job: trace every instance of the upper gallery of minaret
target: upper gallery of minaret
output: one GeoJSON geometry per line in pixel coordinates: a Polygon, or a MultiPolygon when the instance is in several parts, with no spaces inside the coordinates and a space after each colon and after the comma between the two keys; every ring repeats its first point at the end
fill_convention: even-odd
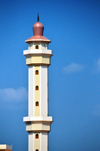
{"type": "Polygon", "coordinates": [[[44,36],[43,35],[44,28],[43,24],[39,22],[39,19],[33,26],[33,32],[34,36],[31,37],[26,40],[25,42],[28,43],[28,50],[26,50],[24,51],[24,55],[25,55],[27,59],[26,58],[26,63],[28,66],[33,65],[44,65],[49,66],[50,64],[50,59],[52,55],[52,50],[49,50],[48,47],[49,43],[51,43],[51,41],[47,38],[44,36]],[[41,57],[43,57],[40,59],[38,56],[37,60],[35,56],[33,60],[33,56],[31,55],[39,55],[37,56],[41,55],[41,57]],[[31,56],[31,57],[29,56],[30,54],[31,56]],[[43,60],[41,62],[41,59],[43,60]]]}

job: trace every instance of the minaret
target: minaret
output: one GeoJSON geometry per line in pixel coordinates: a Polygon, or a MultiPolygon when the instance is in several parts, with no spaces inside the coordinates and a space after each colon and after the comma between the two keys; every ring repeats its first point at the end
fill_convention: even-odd
{"type": "Polygon", "coordinates": [[[24,50],[24,52],[23,52],[26,57],[26,63],[28,66],[28,117],[24,117],[23,119],[26,124],[26,130],[28,133],[28,151],[48,151],[48,134],[50,131],[50,126],[53,121],[53,118],[49,116],[48,115],[48,68],[50,64],[50,60],[52,55],[52,50],[50,50],[49,51],[48,46],[51,41],[45,37],[43,36],[43,32],[44,28],[43,24],[39,22],[39,15],[37,21],[33,26],[33,30],[34,36],[31,37],[24,42],[28,43],[28,50],[24,50]]]}

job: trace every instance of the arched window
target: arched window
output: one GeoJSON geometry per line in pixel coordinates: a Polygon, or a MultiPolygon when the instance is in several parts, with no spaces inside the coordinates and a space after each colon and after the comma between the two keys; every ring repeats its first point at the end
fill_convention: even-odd
{"type": "Polygon", "coordinates": [[[37,135],[36,133],[35,138],[38,139],[39,137],[38,133],[37,135]]]}
{"type": "Polygon", "coordinates": [[[37,148],[35,151],[39,151],[37,148]]]}
{"type": "Polygon", "coordinates": [[[37,106],[39,106],[39,102],[38,101],[34,104],[37,106]]]}
{"type": "Polygon", "coordinates": [[[35,72],[35,75],[38,75],[39,73],[39,71],[37,69],[35,72]]]}
{"type": "Polygon", "coordinates": [[[39,86],[37,86],[36,85],[35,90],[39,90],[39,86]]]}
{"type": "Polygon", "coordinates": [[[35,45],[35,49],[39,49],[39,46],[37,45],[35,45]]]}

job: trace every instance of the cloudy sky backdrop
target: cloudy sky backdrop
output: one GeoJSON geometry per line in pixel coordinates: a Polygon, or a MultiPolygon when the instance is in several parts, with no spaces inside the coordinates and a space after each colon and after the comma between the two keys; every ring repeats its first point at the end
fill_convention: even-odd
{"type": "Polygon", "coordinates": [[[24,41],[33,35],[32,26],[36,22],[37,14],[38,12],[40,15],[40,21],[44,26],[44,36],[52,41],[49,48],[53,50],[53,55],[49,69],[49,114],[55,118],[51,128],[51,132],[49,134],[49,151],[61,150],[68,151],[100,151],[100,1],[98,0],[49,0],[51,1],[43,0],[36,1],[32,0],[4,0],[0,2],[0,144],[6,144],[13,145],[13,150],[16,151],[27,151],[28,145],[27,133],[25,130],[25,123],[23,123],[23,117],[27,115],[28,102],[27,98],[28,94],[28,76],[27,71],[28,67],[25,64],[25,56],[23,56],[23,50],[27,50],[28,46],[24,41]]]}

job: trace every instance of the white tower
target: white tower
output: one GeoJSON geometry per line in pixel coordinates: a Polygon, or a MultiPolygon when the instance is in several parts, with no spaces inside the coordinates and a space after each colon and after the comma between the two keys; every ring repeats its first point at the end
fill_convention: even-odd
{"type": "Polygon", "coordinates": [[[24,50],[24,54],[26,57],[26,63],[28,66],[28,117],[24,117],[24,119],[23,119],[26,124],[26,130],[28,133],[28,151],[48,151],[48,134],[50,131],[50,126],[53,121],[53,118],[49,116],[48,115],[48,68],[50,64],[50,60],[52,55],[52,50],[50,50],[48,49],[48,45],[51,41],[45,37],[43,35],[44,26],[38,21],[33,26],[33,28],[34,36],[31,37],[24,42],[28,43],[28,50],[24,50]]]}

